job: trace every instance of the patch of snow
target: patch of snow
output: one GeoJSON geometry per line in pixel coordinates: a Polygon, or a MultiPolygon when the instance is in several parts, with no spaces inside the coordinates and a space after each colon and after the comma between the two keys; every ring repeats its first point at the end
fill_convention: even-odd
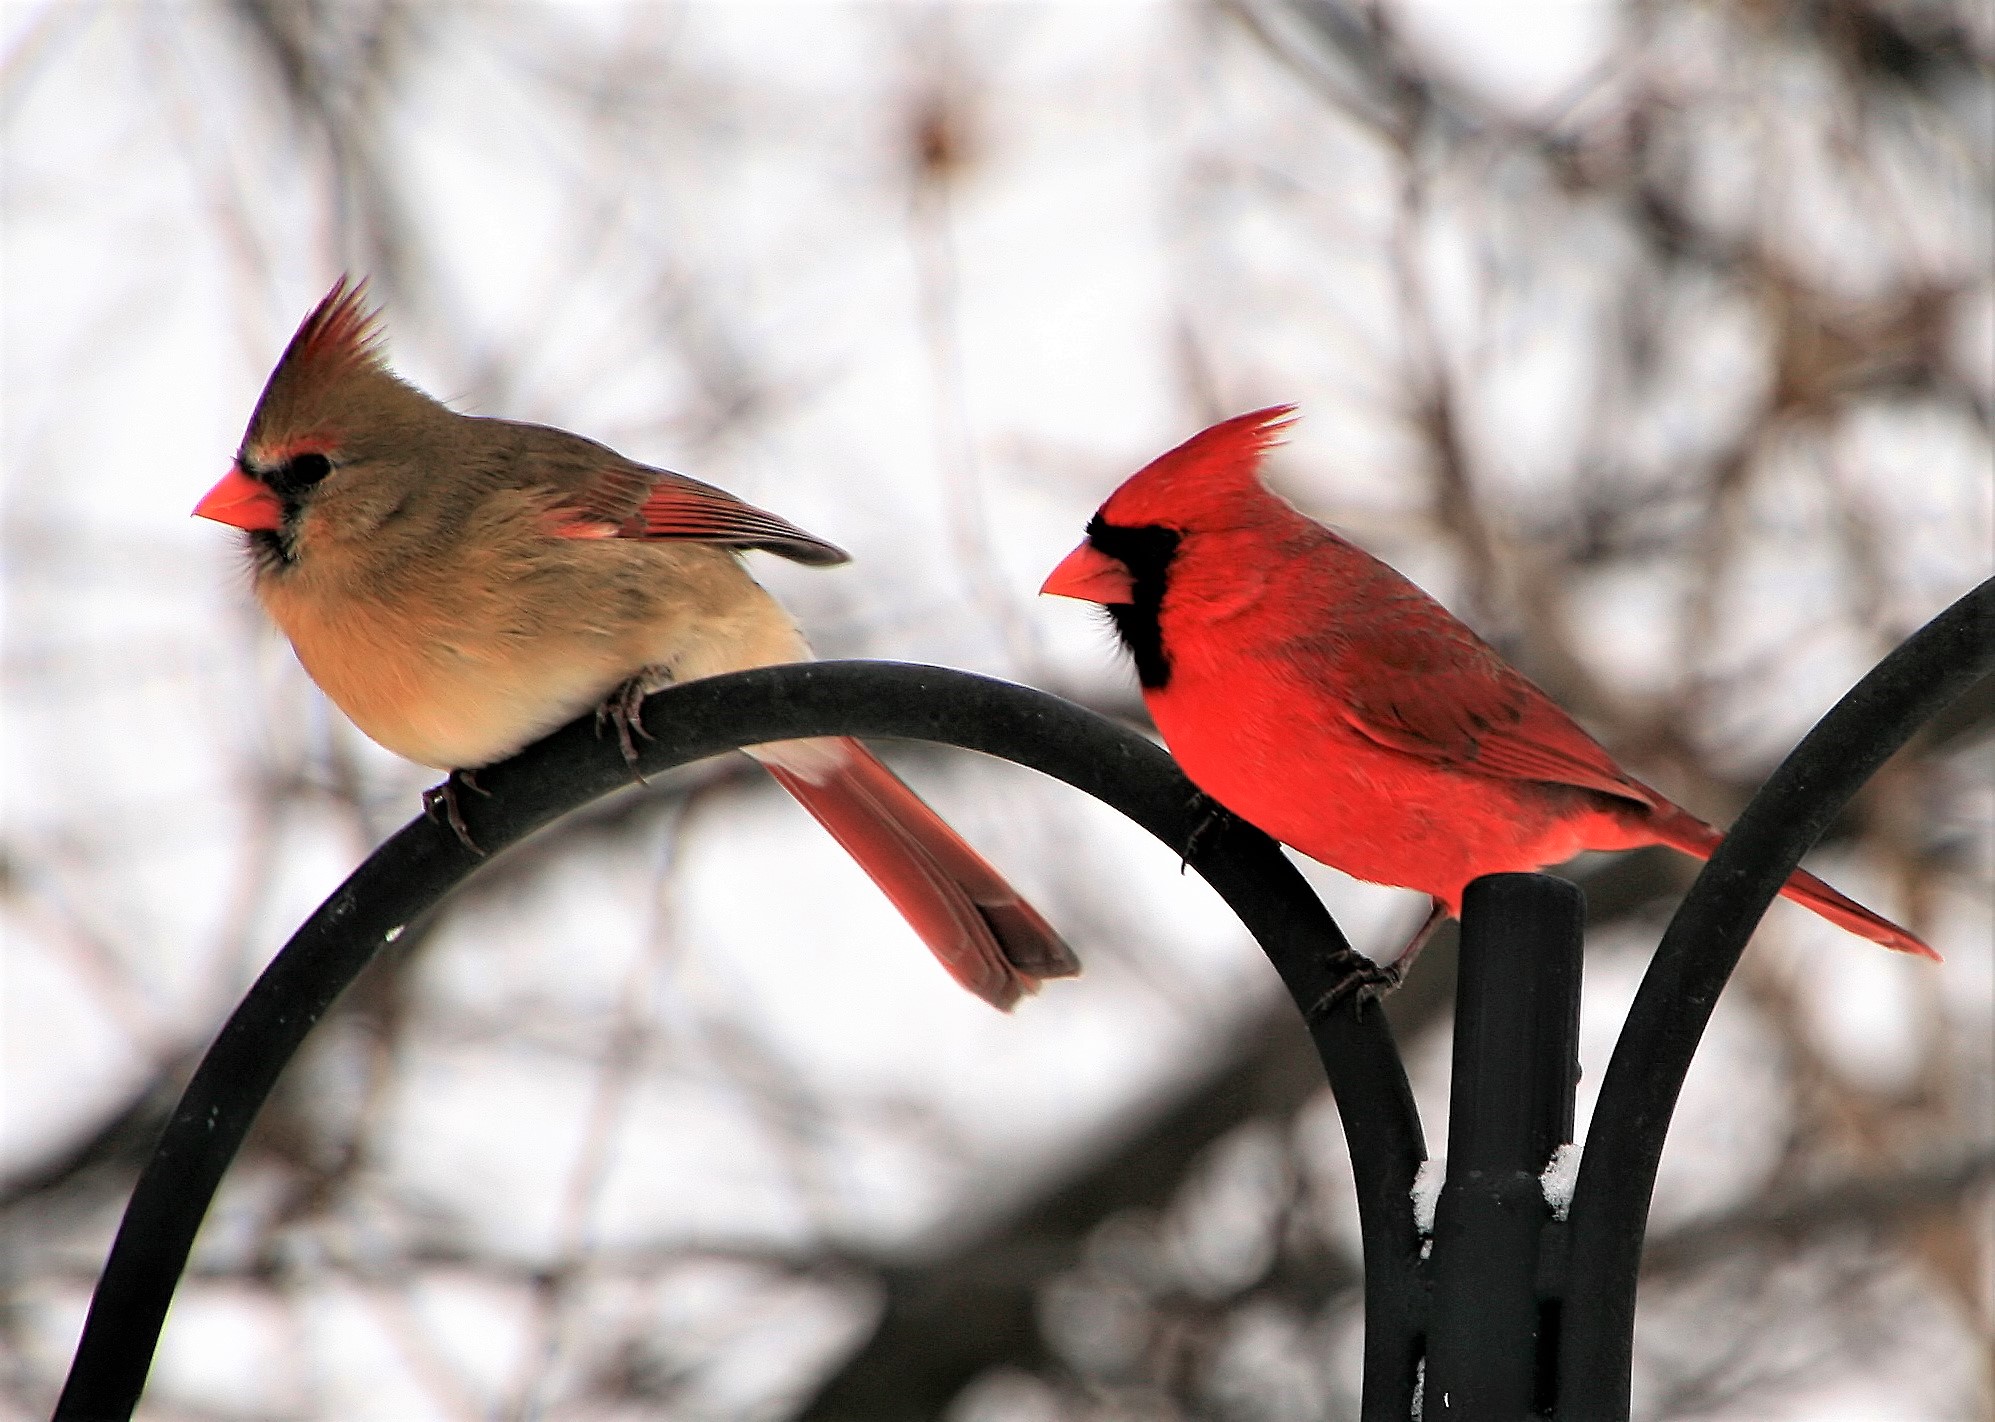
{"type": "Polygon", "coordinates": [[[1576,1143],[1566,1142],[1557,1148],[1540,1176],[1540,1182],[1544,1197],[1557,1220],[1565,1220],[1568,1215],[1581,1156],[1581,1149],[1576,1143]]]}
{"type": "Polygon", "coordinates": [[[1417,1228],[1423,1236],[1432,1236],[1438,1199],[1445,1176],[1445,1159],[1431,1157],[1420,1165],[1411,1193],[1417,1228]]]}

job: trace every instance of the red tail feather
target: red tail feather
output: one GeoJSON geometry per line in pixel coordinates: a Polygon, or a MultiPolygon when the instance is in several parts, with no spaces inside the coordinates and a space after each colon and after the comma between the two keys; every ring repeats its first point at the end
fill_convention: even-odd
{"type": "Polygon", "coordinates": [[[953,977],[968,990],[1000,1009],[1009,1010],[1023,994],[1035,992],[1042,979],[1078,974],[1080,963],[1049,925],[1009,884],[878,759],[856,741],[842,739],[792,743],[811,754],[784,756],[785,747],[766,747],[757,753],[773,776],[824,826],[880,888],[953,977]]]}
{"type": "MultiPolygon", "coordinates": [[[[1916,936],[1856,903],[1810,873],[1796,869],[1782,887],[1782,895],[1806,907],[1826,919],[1882,946],[1939,961],[1940,955],[1916,936]]],[[[1679,808],[1672,814],[1648,821],[1660,842],[1702,860],[1708,860],[1723,839],[1718,831],[1679,808]]]]}

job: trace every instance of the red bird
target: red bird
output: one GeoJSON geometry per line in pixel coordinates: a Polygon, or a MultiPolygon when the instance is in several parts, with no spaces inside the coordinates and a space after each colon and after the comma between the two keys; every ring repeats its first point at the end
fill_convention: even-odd
{"type": "MultiPolygon", "coordinates": [[[[1311,857],[1362,880],[1428,893],[1434,910],[1400,962],[1403,966],[1444,917],[1458,916],[1466,884],[1482,874],[1537,870],[1590,850],[1620,850],[1661,843],[1704,860],[1719,845],[1719,833],[1628,774],[1560,708],[1443,607],[1386,564],[1296,510],[1262,486],[1258,465],[1293,412],[1285,405],[1240,416],[1211,427],[1133,475],[1098,509],[1083,543],[1054,570],[1041,591],[1104,604],[1135,664],[1146,704],[1166,744],[1189,778],[1221,806],[1311,857]]],[[[1781,892],[1829,920],[1891,949],[1938,958],[1924,942],[1799,870],[1781,892]]]]}
{"type": "MultiPolygon", "coordinates": [[[[463,834],[449,791],[463,772],[501,759],[594,706],[615,718],[628,756],[635,699],[647,687],[812,656],[793,620],[749,574],[737,554],[752,547],[815,566],[847,562],[842,550],[717,488],[624,458],[602,444],[554,428],[458,415],[389,372],[361,289],[340,281],[303,323],[270,376],[232,466],[194,512],[245,530],[255,593],[319,686],[371,739],[412,760],[454,772],[440,799],[463,834]]],[[[1078,972],[1075,956],[1031,905],[860,743],[844,738],[780,742],[749,751],[842,843],[964,988],[1003,1009],[1047,978],[1078,972]]]]}

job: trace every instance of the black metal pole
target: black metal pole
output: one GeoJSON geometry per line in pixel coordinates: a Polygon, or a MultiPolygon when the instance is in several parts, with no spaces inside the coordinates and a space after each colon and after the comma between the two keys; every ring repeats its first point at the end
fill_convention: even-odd
{"type": "Polygon", "coordinates": [[[1503,874],[1478,878],[1465,892],[1458,975],[1446,1178],[1437,1207],[1431,1264],[1433,1295],[1423,1396],[1425,1418],[1520,1422],[1546,1408],[1555,1371],[1544,1353],[1556,1338],[1557,1300],[1541,1297],[1541,1251],[1550,1212],[1540,1179],[1555,1150],[1573,1135],[1584,901],[1575,885],[1543,874],[1503,874]]]}
{"type": "MultiPolygon", "coordinates": [[[[1884,660],[1806,739],[1753,802],[1705,871],[1660,947],[1606,1075],[1567,1231],[1547,1226],[1537,1175],[1552,1147],[1569,1135],[1577,917],[1549,906],[1562,889],[1506,888],[1510,875],[1471,887],[1458,1029],[1455,1136],[1431,1264],[1422,1270],[1409,1192],[1424,1149],[1406,1080],[1377,1006],[1351,997],[1320,1011],[1349,968],[1350,952],[1320,904],[1266,835],[1235,822],[1204,836],[1192,789],[1162,751],[1133,733],[1044,693],[943,669],[867,662],[772,668],[673,687],[646,702],[642,768],[650,772],[750,743],[840,733],[940,741],[1015,760],[1094,794],[1186,854],[1253,931],[1307,1020],[1334,1090],[1352,1157],[1366,1264],[1365,1422],[1400,1422],[1411,1414],[1416,1360],[1427,1355],[1426,1415],[1522,1416],[1551,1407],[1561,1422],[1626,1418],[1636,1268],[1661,1143],[1685,1070],[1717,996],[1757,918],[1799,857],[1857,786],[1924,721],[1995,666],[1995,580],[1968,595],[1884,660]],[[1457,1247],[1483,1231],[1489,1246],[1457,1247]],[[1526,985],[1492,995],[1494,981],[1526,985]]],[[[481,864],[447,832],[419,819],[384,845],[314,914],[254,986],[203,1062],[139,1181],[94,1297],[57,1417],[127,1417],[139,1396],[164,1314],[207,1204],[265,1095],[312,1025],[367,962],[481,864]]],[[[482,776],[493,796],[464,805],[473,835],[496,853],[568,810],[628,782],[625,766],[582,719],[482,776]]]]}
{"type": "Polygon", "coordinates": [[[1573,1302],[1562,1321],[1558,1418],[1563,1422],[1619,1422],[1629,1416],[1636,1285],[1657,1166],[1682,1084],[1711,1013],[1754,928],[1792,869],[1854,793],[1923,724],[1995,668],[1995,578],[1964,596],[1889,654],[1818,723],[1755,796],[1697,879],[1657,949],[1609,1062],[1589,1131],[1571,1211],[1569,1291],[1573,1302]]]}
{"type": "MultiPolygon", "coordinates": [[[[937,741],[997,755],[1059,778],[1109,804],[1183,854],[1233,908],[1271,960],[1306,1018],[1336,1097],[1352,1158],[1366,1265],[1367,1356],[1363,1422],[1402,1422],[1411,1413],[1419,1240],[1408,1191],[1425,1150],[1406,1077],[1378,1005],[1347,994],[1333,1011],[1314,1011],[1341,983],[1352,953],[1322,905],[1272,840],[1237,820],[1203,836],[1199,797],[1166,753],[1133,731],[1043,692],[961,672],[902,664],[847,662],[774,667],[687,683],[659,693],[644,703],[640,768],[650,774],[747,744],[836,733],[937,741]]],[[[314,1024],[366,964],[484,863],[446,830],[420,817],[383,844],[301,927],[247,994],[200,1065],[138,1181],[91,1305],[56,1416],[66,1422],[129,1417],[142,1391],[164,1316],[208,1205],[269,1090],[314,1024]]],[[[474,839],[496,855],[562,814],[631,782],[614,741],[595,735],[587,716],[479,776],[490,797],[465,796],[462,808],[474,839]]]]}

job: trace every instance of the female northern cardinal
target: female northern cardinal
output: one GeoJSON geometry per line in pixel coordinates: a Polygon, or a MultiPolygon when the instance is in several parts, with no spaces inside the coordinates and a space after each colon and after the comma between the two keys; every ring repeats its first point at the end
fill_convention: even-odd
{"type": "MultiPolygon", "coordinates": [[[[1223,807],[1309,856],[1363,880],[1426,892],[1434,910],[1407,952],[1414,952],[1443,917],[1458,915],[1467,883],[1485,873],[1536,870],[1588,851],[1662,844],[1707,859],[1722,836],[1627,773],[1571,718],[1438,603],[1390,567],[1294,509],[1260,484],[1259,461],[1293,412],[1284,405],[1236,417],[1207,429],[1129,478],[1089,522],[1087,539],[1054,570],[1041,591],[1105,604],[1136,666],[1146,704],[1168,747],[1191,780],[1223,807]]],[[[1924,942],[1799,870],[1781,891],[1829,920],[1894,950],[1938,957],[1924,942]]]]}
{"type": "MultiPolygon", "coordinates": [[[[592,707],[608,708],[630,755],[631,713],[641,688],[812,656],[793,620],[743,567],[736,550],[759,548],[813,566],[847,561],[836,547],[704,483],[628,460],[601,444],[554,428],[458,415],[388,371],[362,289],[341,280],[302,324],[268,380],[232,467],[194,511],[247,531],[256,594],[321,689],[372,739],[409,759],[454,772],[443,799],[459,774],[506,756],[592,707]]],[[[1076,974],[1078,960],[1038,913],[874,756],[850,738],[773,743],[749,751],[840,841],[963,987],[1002,1009],[1049,977],[1076,974]]]]}

